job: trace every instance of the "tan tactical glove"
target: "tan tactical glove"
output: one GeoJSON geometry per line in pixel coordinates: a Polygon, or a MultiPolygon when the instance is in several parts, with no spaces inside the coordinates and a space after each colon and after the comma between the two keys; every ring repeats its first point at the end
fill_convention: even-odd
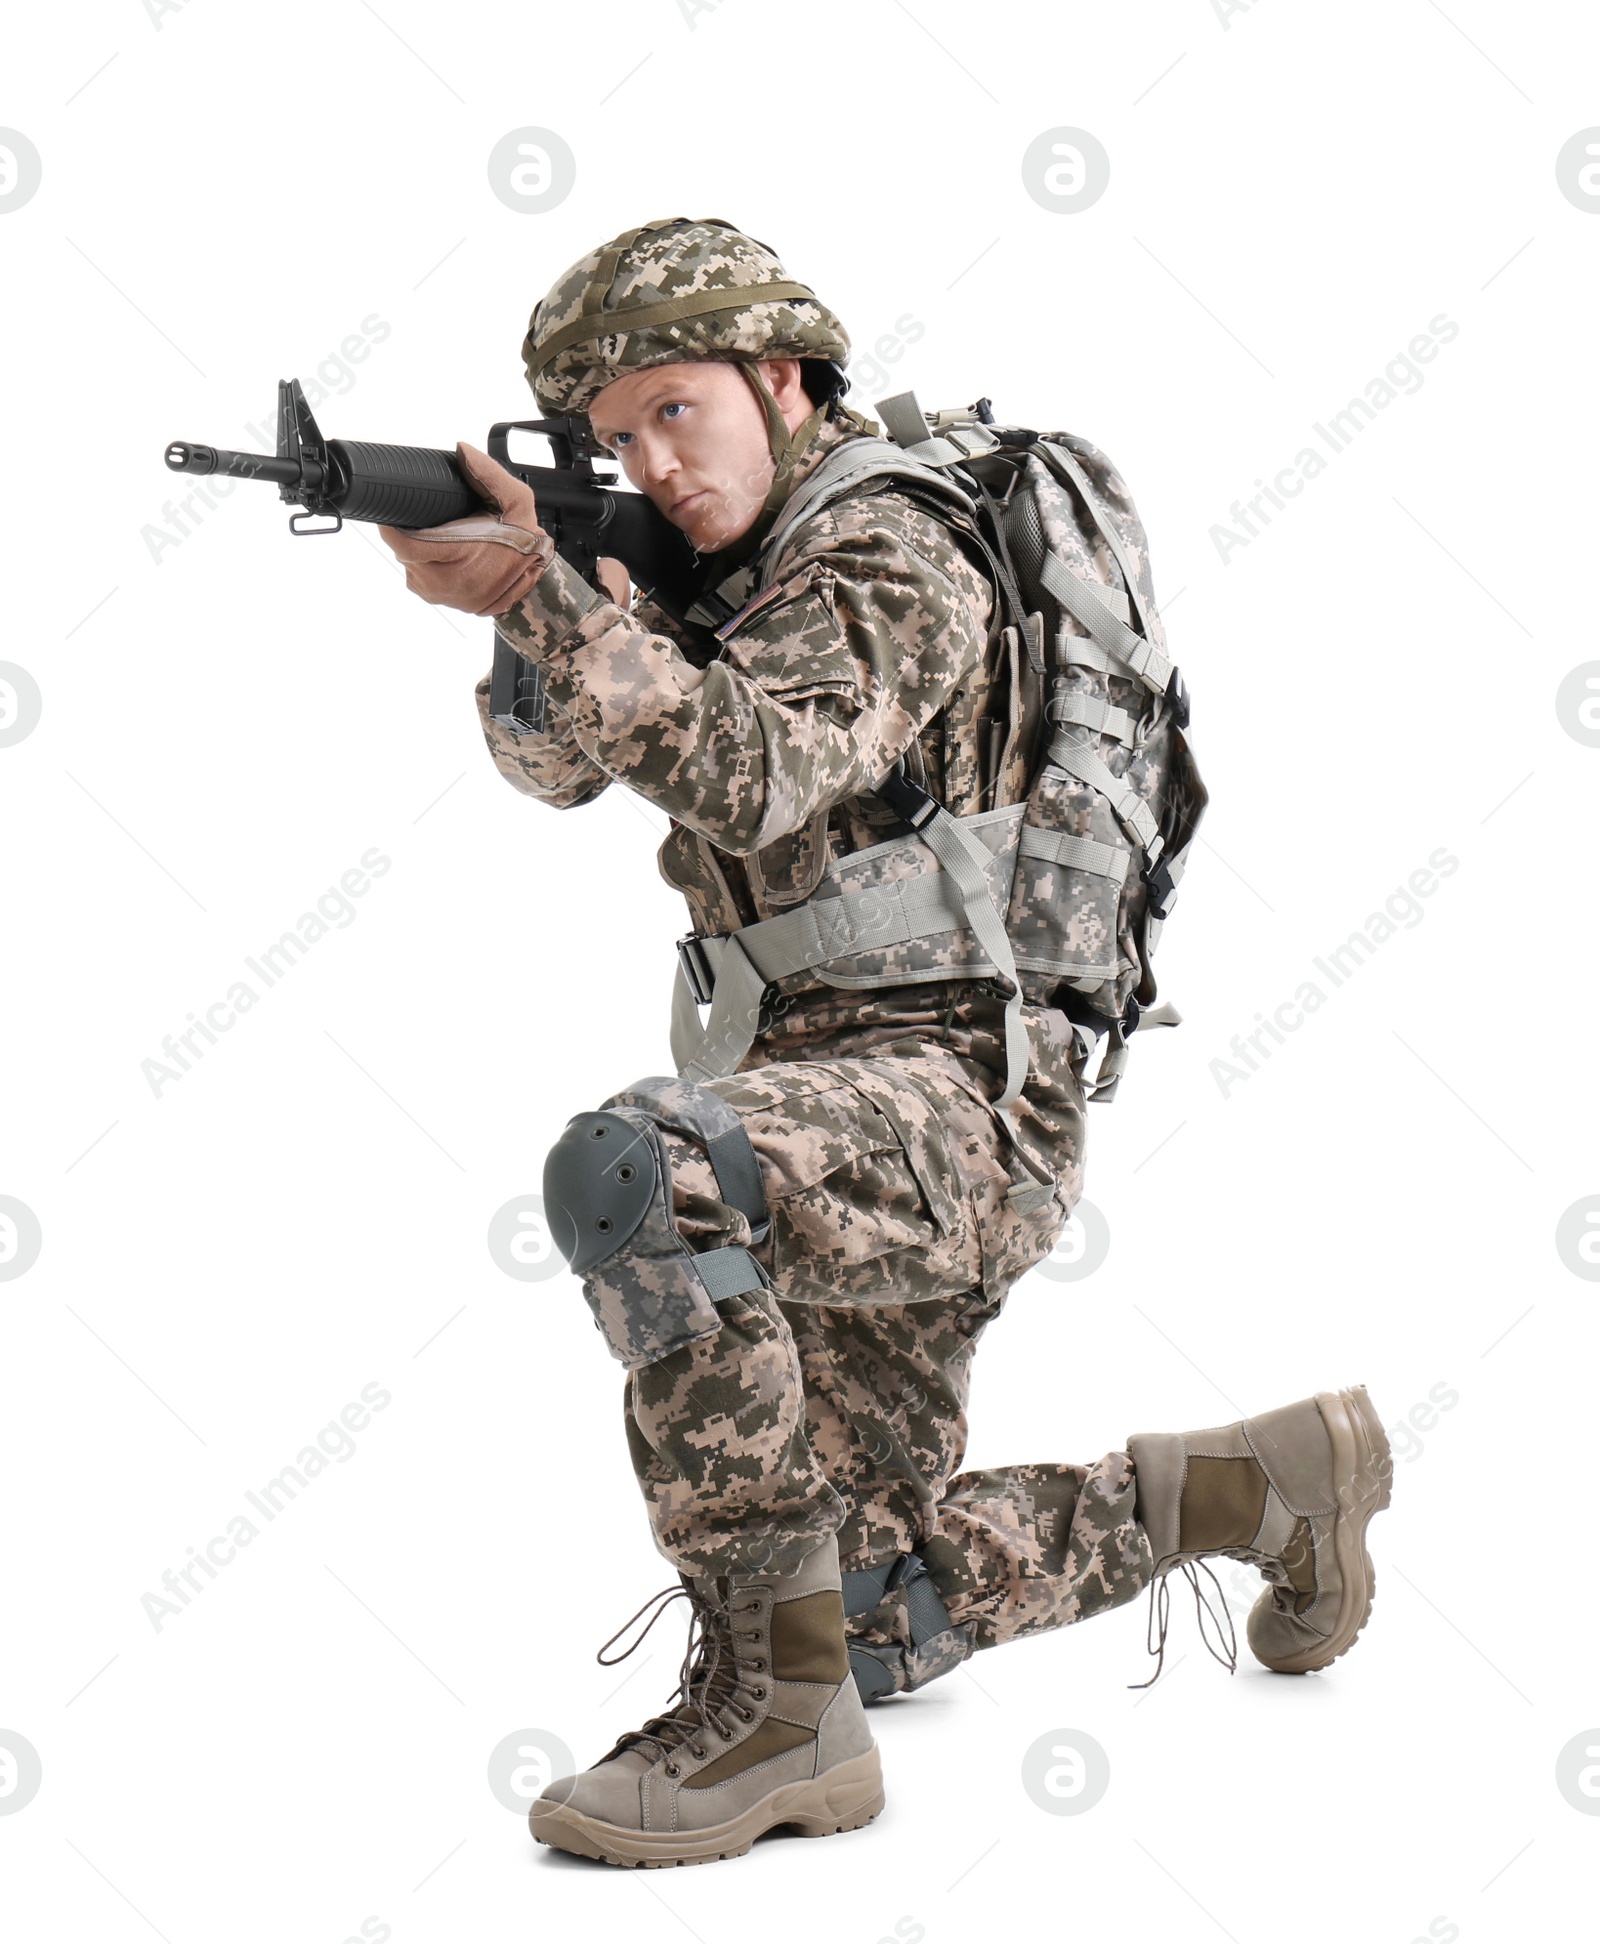
{"type": "Polygon", "coordinates": [[[457,458],[470,484],[496,511],[430,528],[409,530],[379,525],[378,532],[405,567],[408,588],[426,601],[483,616],[503,614],[530,590],[555,553],[554,541],[538,526],[533,490],[485,454],[464,442],[457,442],[457,458]]]}

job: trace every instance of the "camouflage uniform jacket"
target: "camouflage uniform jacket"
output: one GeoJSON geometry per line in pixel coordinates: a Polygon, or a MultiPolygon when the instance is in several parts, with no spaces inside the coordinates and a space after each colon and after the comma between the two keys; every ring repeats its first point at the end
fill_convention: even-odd
{"type": "MultiPolygon", "coordinates": [[[[685,895],[697,933],[725,933],[809,898],[828,862],[904,830],[872,788],[897,758],[958,816],[1017,796],[996,791],[985,760],[986,722],[1003,696],[996,597],[975,545],[959,540],[949,515],[927,511],[905,487],[879,484],[825,504],[800,525],[773,565],[771,586],[750,604],[718,657],[702,668],[669,618],[643,597],[627,612],[600,595],[558,556],[531,591],[496,624],[525,657],[542,664],[550,707],[548,733],[515,736],[488,718],[486,679],[476,688],[480,718],[495,765],[521,791],[564,809],[590,800],[616,779],[669,813],[673,824],[658,856],[662,876],[685,895]]],[[[912,1034],[999,1066],[999,1000],[985,983],[961,980],[861,991],[819,987],[811,974],[796,974],[769,994],[760,1036],[745,1065],[804,1054],[821,1039],[858,1053],[912,1034]]],[[[1061,1014],[1034,1007],[1030,1027],[1040,1065],[1060,1068],[1071,1033],[1061,1014]]],[[[796,485],[839,440],[861,436],[846,425],[825,423],[796,470],[796,485]]],[[[673,967],[660,969],[663,1011],[673,967]]]]}

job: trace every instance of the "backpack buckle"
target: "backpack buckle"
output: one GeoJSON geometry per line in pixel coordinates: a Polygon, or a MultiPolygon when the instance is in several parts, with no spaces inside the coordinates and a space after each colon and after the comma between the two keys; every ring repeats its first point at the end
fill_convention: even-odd
{"type": "Polygon", "coordinates": [[[1164,924],[1170,914],[1170,910],[1176,887],[1168,859],[1164,856],[1142,874],[1147,888],[1149,914],[1164,924]]]}
{"type": "Polygon", "coordinates": [[[719,938],[726,935],[700,935],[692,932],[675,941],[679,963],[692,996],[698,1005],[704,1006],[712,1003],[715,980],[715,973],[704,947],[710,938],[719,938]]]}
{"type": "Polygon", "coordinates": [[[897,759],[893,767],[875,787],[875,792],[903,822],[919,833],[940,807],[936,798],[906,776],[903,757],[897,759]]]}

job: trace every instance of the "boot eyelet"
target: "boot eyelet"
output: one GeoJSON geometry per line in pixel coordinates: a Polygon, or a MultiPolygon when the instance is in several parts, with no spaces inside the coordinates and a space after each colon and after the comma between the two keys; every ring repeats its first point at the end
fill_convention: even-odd
{"type": "Polygon", "coordinates": [[[674,1764],[667,1764],[665,1768],[665,1773],[670,1777],[676,1779],[679,1774],[679,1770],[674,1764]]]}
{"type": "Polygon", "coordinates": [[[691,1757],[696,1760],[703,1760],[705,1753],[703,1748],[696,1746],[691,1746],[688,1752],[691,1757]]]}
{"type": "Polygon", "coordinates": [[[752,1688],[749,1690],[754,1699],[759,1700],[765,1699],[766,1690],[763,1688],[752,1688]]]}
{"type": "Polygon", "coordinates": [[[736,1705],[735,1712],[739,1714],[744,1721],[748,1722],[754,1720],[754,1711],[736,1705]]]}

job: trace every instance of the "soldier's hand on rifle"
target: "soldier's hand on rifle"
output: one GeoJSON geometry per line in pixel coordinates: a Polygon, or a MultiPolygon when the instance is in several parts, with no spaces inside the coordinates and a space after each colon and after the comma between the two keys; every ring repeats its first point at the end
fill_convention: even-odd
{"type": "Polygon", "coordinates": [[[612,602],[625,610],[630,606],[631,592],[631,581],[627,570],[621,561],[611,557],[601,556],[596,561],[596,575],[601,589],[612,602]]]}
{"type": "Polygon", "coordinates": [[[457,459],[469,482],[494,511],[422,530],[379,526],[378,532],[405,567],[407,586],[426,601],[483,616],[503,614],[529,591],[555,553],[554,541],[539,527],[532,489],[486,455],[465,442],[457,442],[457,459]]]}

